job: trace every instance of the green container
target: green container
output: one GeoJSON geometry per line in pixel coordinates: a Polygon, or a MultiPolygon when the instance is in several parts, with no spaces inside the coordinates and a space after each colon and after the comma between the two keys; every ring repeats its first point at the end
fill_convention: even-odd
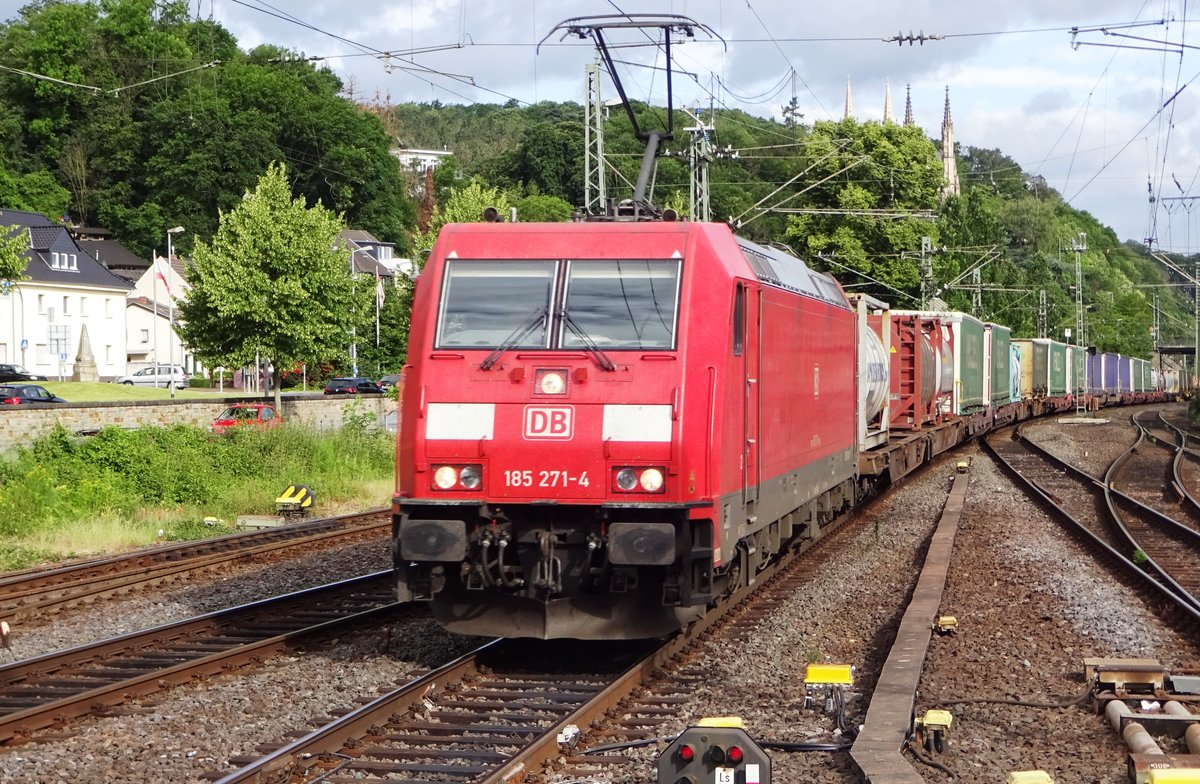
{"type": "Polygon", "coordinates": [[[1011,401],[1011,328],[1002,325],[989,323],[984,325],[988,336],[987,344],[989,359],[990,398],[992,406],[1003,406],[1011,401]]]}
{"type": "Polygon", "coordinates": [[[1152,387],[1150,383],[1151,377],[1149,360],[1136,358],[1132,360],[1133,362],[1133,387],[1135,392],[1145,392],[1150,391],[1152,387]]]}
{"type": "Polygon", "coordinates": [[[1049,366],[1047,384],[1048,393],[1050,397],[1064,397],[1067,393],[1067,345],[1056,341],[1048,340],[1048,354],[1049,366]]]}

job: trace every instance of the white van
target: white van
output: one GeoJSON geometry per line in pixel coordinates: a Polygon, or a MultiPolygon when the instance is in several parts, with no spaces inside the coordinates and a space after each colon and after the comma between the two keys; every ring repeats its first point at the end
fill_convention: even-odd
{"type": "Polygon", "coordinates": [[[158,365],[148,367],[117,379],[115,383],[142,386],[155,386],[168,388],[172,385],[177,389],[187,388],[188,384],[188,375],[181,365],[158,365]]]}

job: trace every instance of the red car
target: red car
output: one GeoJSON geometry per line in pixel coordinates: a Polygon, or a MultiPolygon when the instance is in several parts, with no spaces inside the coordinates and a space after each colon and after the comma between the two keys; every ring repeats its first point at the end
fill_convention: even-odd
{"type": "Polygon", "coordinates": [[[273,427],[282,423],[283,419],[273,405],[262,403],[239,403],[230,406],[215,419],[210,428],[213,433],[224,434],[237,427],[273,427]]]}

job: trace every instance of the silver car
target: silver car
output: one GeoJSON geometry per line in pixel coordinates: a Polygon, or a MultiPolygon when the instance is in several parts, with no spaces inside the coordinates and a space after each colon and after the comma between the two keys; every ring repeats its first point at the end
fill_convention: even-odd
{"type": "Polygon", "coordinates": [[[188,375],[181,365],[158,365],[145,368],[117,379],[115,383],[140,386],[154,386],[166,388],[173,386],[177,389],[187,388],[188,384],[188,375]]]}

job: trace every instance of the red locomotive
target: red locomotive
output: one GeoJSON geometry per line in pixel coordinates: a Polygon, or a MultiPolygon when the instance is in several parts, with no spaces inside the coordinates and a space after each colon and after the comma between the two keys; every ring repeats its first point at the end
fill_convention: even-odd
{"type": "Polygon", "coordinates": [[[400,598],[431,600],[440,623],[462,633],[531,637],[636,638],[666,634],[700,615],[718,595],[747,583],[778,548],[797,534],[810,535],[855,497],[858,468],[856,398],[856,316],[837,282],[787,254],[737,238],[723,224],[671,222],[605,222],[562,224],[464,224],[445,227],[429,258],[416,293],[398,447],[394,543],[400,598]]]}
{"type": "MultiPolygon", "coordinates": [[[[633,198],[594,221],[565,224],[451,224],[443,228],[420,278],[414,302],[397,449],[397,481],[393,504],[393,552],[400,600],[429,600],[440,623],[455,632],[511,637],[625,639],[661,636],[697,618],[722,596],[748,584],[781,549],[821,536],[822,526],[881,484],[898,479],[938,454],[994,426],[1077,404],[1064,378],[1056,387],[1052,361],[1023,369],[1005,328],[952,312],[900,312],[866,296],[847,297],[837,282],[790,254],[735,237],[725,224],[664,220],[645,199],[653,158],[672,126],[644,133],[627,101],[630,123],[647,148],[633,198]],[[1043,377],[1060,395],[1024,395],[1025,380],[1043,377]]],[[[583,17],[567,20],[554,29],[593,38],[615,75],[601,29],[655,27],[662,35],[710,30],[684,17],[668,15],[636,22],[626,17],[583,17]]],[[[1162,391],[1146,390],[1139,399],[1161,399],[1162,391]]],[[[1099,399],[1089,392],[1078,397],[1087,406],[1099,399]]]]}

